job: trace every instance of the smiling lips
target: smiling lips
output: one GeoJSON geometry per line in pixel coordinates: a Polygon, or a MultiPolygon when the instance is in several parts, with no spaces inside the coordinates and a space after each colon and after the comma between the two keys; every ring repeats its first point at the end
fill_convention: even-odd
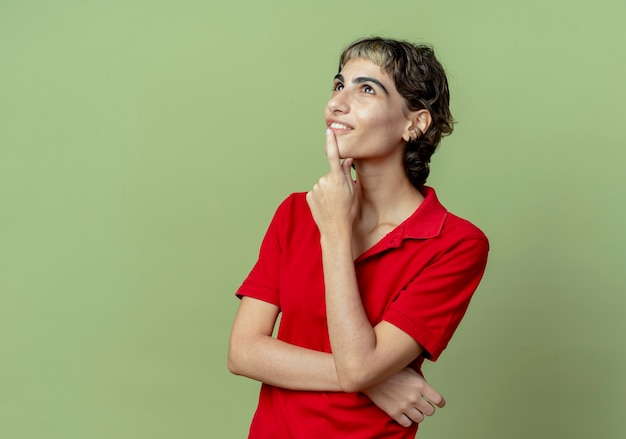
{"type": "Polygon", "coordinates": [[[332,122],[328,125],[332,130],[337,131],[345,131],[353,129],[349,126],[339,122],[332,122]]]}

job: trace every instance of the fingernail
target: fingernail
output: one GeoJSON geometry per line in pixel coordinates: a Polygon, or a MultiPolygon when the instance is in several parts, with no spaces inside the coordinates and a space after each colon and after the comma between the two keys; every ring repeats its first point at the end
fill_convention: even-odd
{"type": "Polygon", "coordinates": [[[329,127],[326,131],[326,136],[330,137],[332,135],[332,131],[329,127]]]}

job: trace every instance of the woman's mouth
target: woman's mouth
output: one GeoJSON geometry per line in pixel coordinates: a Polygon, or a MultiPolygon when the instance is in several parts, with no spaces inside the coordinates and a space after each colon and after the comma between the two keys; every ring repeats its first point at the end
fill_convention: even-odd
{"type": "Polygon", "coordinates": [[[345,131],[353,129],[349,126],[339,122],[333,122],[328,125],[333,131],[345,131]]]}

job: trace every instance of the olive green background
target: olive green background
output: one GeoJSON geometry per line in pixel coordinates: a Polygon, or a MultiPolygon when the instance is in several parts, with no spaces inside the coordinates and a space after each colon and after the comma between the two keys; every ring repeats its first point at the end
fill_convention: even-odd
{"type": "Polygon", "coordinates": [[[322,116],[341,48],[357,37],[379,34],[433,44],[449,74],[457,128],[433,159],[431,183],[449,209],[481,226],[493,244],[486,276],[460,329],[438,363],[425,365],[428,379],[446,396],[449,405],[424,423],[418,436],[426,438],[626,438],[623,412],[626,405],[626,319],[625,146],[626,78],[624,3],[616,0],[584,1],[290,1],[22,1],[0,0],[0,437],[9,439],[244,438],[256,403],[258,383],[228,374],[225,361],[228,333],[237,302],[233,293],[254,263],[263,234],[277,204],[292,191],[306,191],[326,169],[322,116]]]}

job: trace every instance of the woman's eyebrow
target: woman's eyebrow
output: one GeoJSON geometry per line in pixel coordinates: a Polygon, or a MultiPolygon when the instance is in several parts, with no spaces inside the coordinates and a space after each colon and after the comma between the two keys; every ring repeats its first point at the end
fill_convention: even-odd
{"type": "Polygon", "coordinates": [[[385,94],[389,94],[386,88],[381,82],[374,78],[368,77],[358,77],[351,81],[355,84],[359,84],[367,82],[371,82],[375,84],[381,88],[385,94]]]}
{"type": "MultiPolygon", "coordinates": [[[[375,84],[382,89],[384,93],[388,95],[389,94],[385,86],[378,80],[374,78],[370,77],[358,77],[351,81],[355,84],[359,84],[367,82],[371,82],[375,84]]],[[[333,79],[338,80],[345,83],[345,81],[343,75],[339,74],[337,74],[333,79]]]]}

